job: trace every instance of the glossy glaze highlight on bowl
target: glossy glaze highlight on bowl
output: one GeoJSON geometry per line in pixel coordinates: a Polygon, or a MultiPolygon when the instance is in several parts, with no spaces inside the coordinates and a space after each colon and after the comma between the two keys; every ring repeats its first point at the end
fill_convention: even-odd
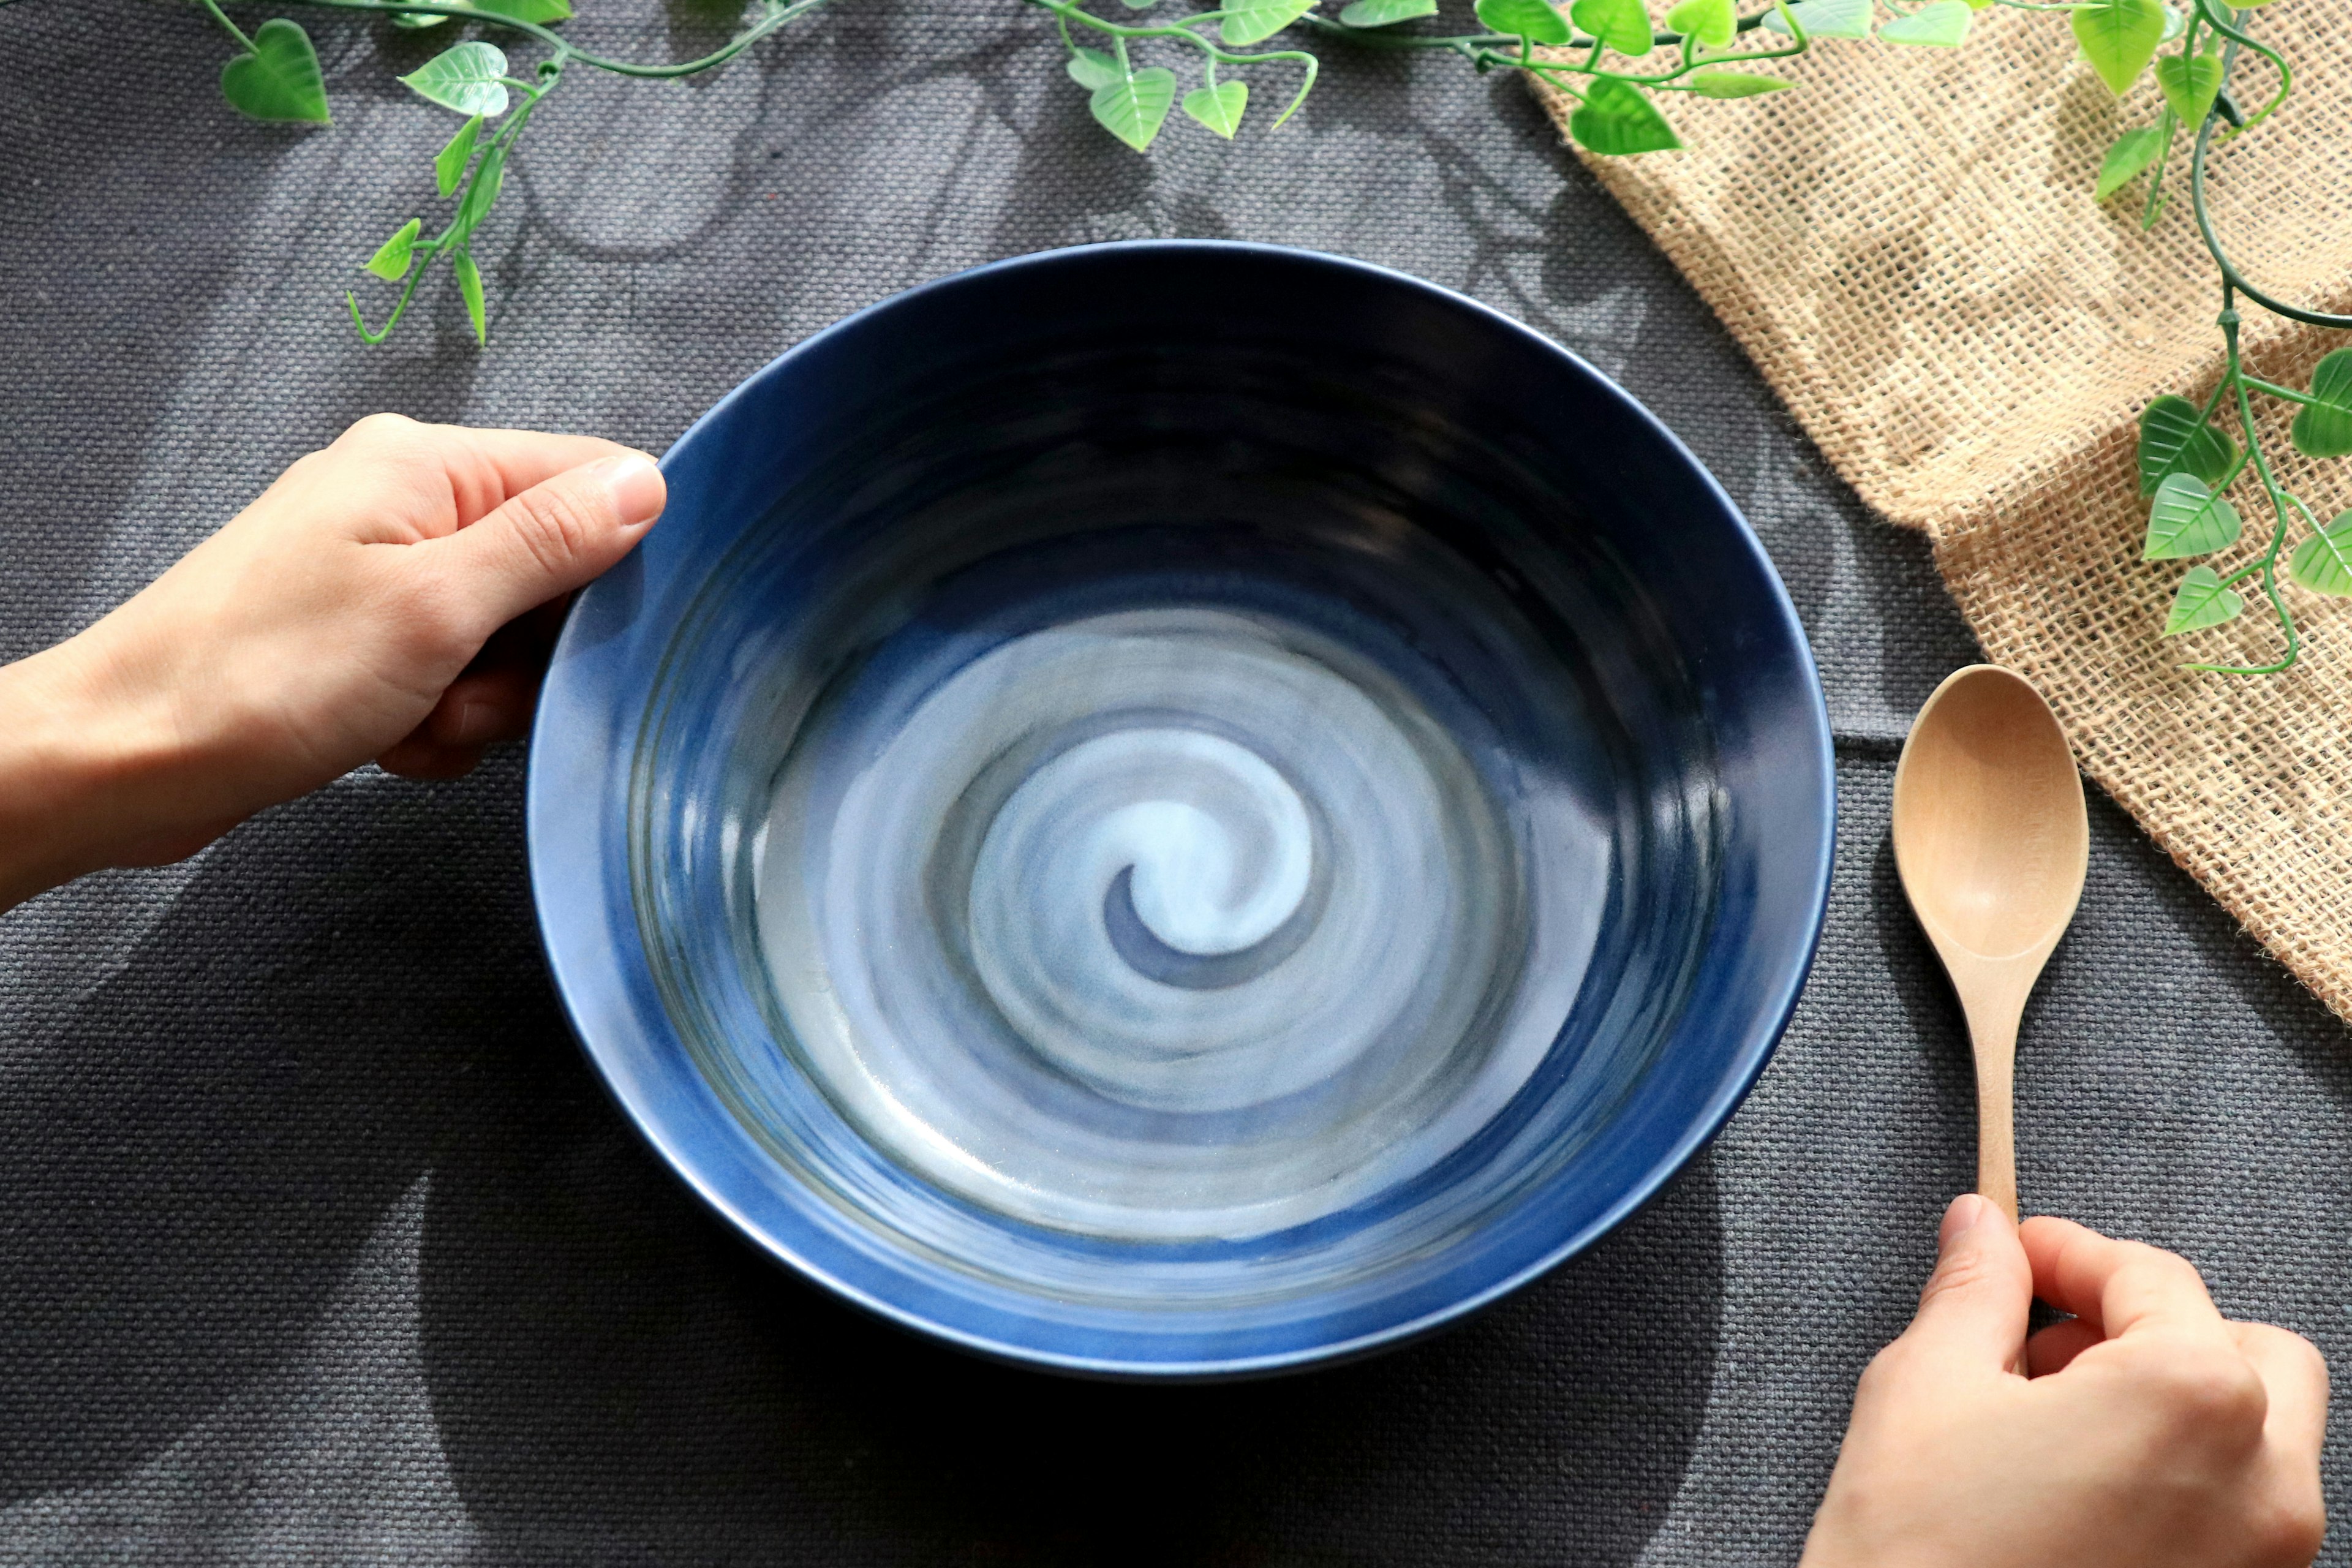
{"type": "Polygon", "coordinates": [[[968,1349],[1095,1374],[1193,1376],[1262,1372],[1361,1352],[1454,1319],[1579,1251],[1643,1203],[1720,1126],[1762,1068],[1803,981],[1826,899],[1834,792],[1820,688],[1787,597],[1732,504],[1670,433],[1573,355],[1461,297],[1360,263],[1259,246],[1139,241],[997,263],[899,296],[810,339],[730,395],[668,456],[669,512],[633,558],[582,596],[556,654],[533,742],[529,825],[534,888],[559,990],[616,1099],[673,1168],[760,1245],[855,1301],[968,1349]]]}

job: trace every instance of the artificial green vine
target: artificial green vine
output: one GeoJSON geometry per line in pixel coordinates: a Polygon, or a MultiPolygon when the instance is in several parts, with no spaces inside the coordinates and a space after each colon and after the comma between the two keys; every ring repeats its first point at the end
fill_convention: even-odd
{"type": "MultiPolygon", "coordinates": [[[[423,219],[412,218],[394,233],[364,265],[365,271],[403,286],[382,327],[370,329],[356,296],[347,291],[347,304],[358,334],[370,344],[382,342],[398,323],[434,263],[449,261],[478,342],[488,343],[488,304],[481,271],[472,253],[472,238],[499,196],[510,154],[535,110],[573,63],[614,74],[648,79],[681,78],[716,68],[826,0],[759,0],[758,18],[709,54],[682,62],[650,64],[616,59],[577,47],[552,28],[572,16],[570,0],[281,0],[285,3],[387,16],[395,26],[417,30],[464,19],[522,34],[551,49],[527,79],[512,75],[504,51],[479,38],[457,43],[399,80],[428,101],[467,118],[434,162],[438,195],[457,201],[449,223],[430,238],[422,237],[423,219]]],[[[218,0],[197,1],[244,50],[222,69],[223,93],[237,110],[257,120],[326,123],[331,119],[314,46],[299,23],[273,17],[248,37],[224,13],[218,0]]]]}
{"type": "MultiPolygon", "coordinates": [[[[1142,17],[1163,0],[1119,0],[1130,21],[1095,15],[1087,0],[1020,0],[1051,14],[1093,118],[1128,147],[1148,150],[1175,109],[1215,135],[1234,138],[1249,108],[1251,81],[1219,69],[1295,71],[1296,82],[1269,131],[1289,120],[1314,88],[1319,59],[1305,47],[1258,48],[1288,29],[1356,47],[1452,55],[1481,73],[1506,68],[1539,79],[1572,99],[1569,134],[1595,153],[1623,156],[1684,145],[1659,103],[1664,94],[1738,100],[1793,85],[1749,68],[1838,38],[1947,48],[1964,43],[1977,12],[1991,7],[2065,14],[2082,55],[2117,98],[2152,68],[2164,105],[2154,123],[2127,131],[2104,156],[2093,195],[2103,203],[2146,176],[2139,221],[2151,227],[2166,211],[2165,184],[2175,142],[2189,131],[2189,205],[2221,277],[2225,374],[2202,405],[2167,395],[2143,411],[2138,449],[2141,492],[2150,500],[2146,560],[2197,559],[2235,545],[2244,521],[2226,493],[2251,468],[2274,520],[2262,553],[2225,573],[2194,564],[2179,584],[2163,633],[2174,637],[2234,621],[2245,607],[2241,584],[2257,582],[2284,637],[2282,657],[2265,665],[2190,664],[2192,669],[2273,674],[2296,663],[2303,643],[2279,580],[2324,595],[2352,597],[2352,510],[2322,525],[2278,482],[2258,438],[2253,394],[2298,404],[2290,441],[2314,458],[2352,455],[2352,348],[2326,355],[2306,391],[2280,386],[2246,374],[2240,353],[2241,300],[2302,323],[2352,330],[2352,318],[2289,306],[2252,285],[2224,253],[2206,209],[2206,167],[2212,142],[2255,129],[2286,100],[2294,81],[2288,61],[2242,27],[2247,9],[2204,0],[1776,0],[1744,16],[1734,0],[1676,0],[1654,26],[1644,0],[1475,0],[1479,33],[1442,33],[1406,26],[1439,14],[1439,0],[1353,0],[1331,17],[1318,14],[1318,0],[1234,0],[1169,21],[1142,17]],[[2278,79],[2267,102],[2248,115],[2230,90],[2244,51],[2264,58],[2278,79]],[[1199,85],[1180,95],[1177,71],[1138,56],[1172,47],[1199,66],[1199,85]],[[2298,515],[2308,533],[2287,551],[2298,515]]],[[[757,17],[711,54],[684,62],[642,65],[574,47],[554,26],[572,16],[570,0],[277,0],[277,4],[380,14],[410,29],[466,20],[516,35],[549,51],[526,76],[514,73],[501,49],[480,38],[461,41],[400,80],[465,121],[435,161],[437,193],[457,206],[436,235],[412,217],[364,265],[400,291],[380,328],[371,329],[355,294],[346,294],[355,328],[372,344],[391,333],[435,263],[449,263],[478,340],[488,341],[488,304],[472,242],[500,194],[506,168],[530,120],[573,65],[629,76],[676,79],[717,67],[825,0],[757,0],[757,17]]],[[[220,79],[229,102],[257,120],[325,122],[331,116],[316,51],[299,24],[276,16],[246,34],[215,0],[195,0],[239,46],[220,79]]]]}
{"type": "MultiPolygon", "coordinates": [[[[2307,391],[2281,386],[2246,373],[2241,351],[2241,298],[2287,320],[2352,331],[2352,317],[2311,310],[2275,300],[2251,283],[2231,260],[2214,228],[2205,197],[2207,160],[2214,139],[2250,131],[2275,111],[2292,91],[2292,69],[2283,57],[2241,29],[2242,12],[2212,0],[2195,0],[2178,53],[2156,63],[2166,106],[2158,125],[2127,134],[2107,156],[2111,167],[2135,134],[2163,148],[2124,155],[2153,169],[2143,223],[2151,225],[2160,211],[2163,153],[2180,127],[2195,127],[2190,161],[2190,205],[2202,240],[2221,276],[2224,374],[2201,406],[2176,395],[2158,397],[2141,414],[2138,458],[2142,493],[2152,498],[2144,559],[2193,559],[2227,550],[2240,540],[2244,521],[2226,493],[2251,466],[2273,520],[2259,554],[2224,574],[2205,563],[2190,567],[2177,588],[2163,633],[2174,637],[2226,624],[2243,613],[2242,583],[2256,582],[2281,630],[2281,657],[2263,665],[2192,662],[2187,668],[2244,675],[2276,674],[2293,667],[2301,657],[2302,637],[2278,580],[2282,554],[2291,584],[2327,596],[2352,596],[2352,510],[2322,525],[2302,500],[2279,484],[2261,443],[2252,403],[2255,393],[2297,405],[2289,443],[2308,458],[2352,456],[2352,349],[2336,349],[2318,361],[2307,391]],[[2263,108],[2248,117],[2228,92],[2242,49],[2261,55],[2277,71],[2277,84],[2263,108]],[[2290,554],[2285,551],[2298,515],[2309,531],[2290,554]],[[2226,404],[2222,428],[2211,424],[2226,404]]],[[[2120,185],[2102,174],[2103,193],[2120,185]]]]}

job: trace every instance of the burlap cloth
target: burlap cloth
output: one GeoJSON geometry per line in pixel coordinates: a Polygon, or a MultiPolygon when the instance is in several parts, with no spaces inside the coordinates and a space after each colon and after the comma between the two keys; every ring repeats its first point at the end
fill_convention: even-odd
{"type": "MultiPolygon", "coordinates": [[[[2158,636],[2182,564],[2139,560],[2146,514],[2134,468],[2138,409],[2162,391],[2203,399],[2221,373],[2219,276],[2197,238],[2187,196],[2185,134],[2175,142],[2170,206],[2152,234],[2139,230],[2139,185],[2100,208],[2089,194],[2103,153],[2122,130],[2152,121],[2160,100],[2147,78],[2119,105],[2076,54],[2063,15],[1981,12],[1960,49],[1831,40],[1762,68],[1797,82],[1796,89],[1736,103],[1668,98],[1686,150],[1586,163],[1693,282],[1842,475],[1885,518],[1929,535],[1940,571],[1990,658],[2025,672],[2052,700],[2087,773],[2338,1015],[2352,1016],[2352,605],[2284,587],[2308,642],[2301,665],[2279,677],[2183,672],[2183,661],[2269,663],[2283,645],[2258,595],[2233,626],[2171,640],[2158,636]]],[[[2210,159],[2209,210],[2240,270],[2274,297],[2331,311],[2352,308],[2352,34],[2338,0],[2283,0],[2250,15],[2251,27],[2296,68],[2296,92],[2274,119],[2210,159]]],[[[2242,307],[2254,374],[2303,387],[2318,355],[2352,339],[2242,307]]],[[[2352,503],[2352,459],[2308,464],[2287,446],[2285,405],[2257,399],[2276,470],[2324,521],[2352,503]]],[[[2248,529],[2224,569],[2266,536],[2273,521],[2250,470],[2234,493],[2248,529]]],[[[2252,111],[2276,79],[2250,54],[2237,69],[2235,94],[2252,111]]],[[[1538,86],[1557,121],[1574,104],[1538,86]]]]}

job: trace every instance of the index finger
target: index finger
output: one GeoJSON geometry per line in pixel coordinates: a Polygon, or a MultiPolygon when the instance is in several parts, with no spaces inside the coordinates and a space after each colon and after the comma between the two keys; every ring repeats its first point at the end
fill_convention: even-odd
{"type": "Polygon", "coordinates": [[[2196,1268],[2179,1256],[2139,1242],[2114,1239],[2067,1220],[2039,1216],[2026,1221],[2020,1232],[2033,1274],[2035,1294],[2045,1302],[2087,1322],[2110,1339],[2151,1323],[2218,1328],[2223,1321],[2196,1268]]]}

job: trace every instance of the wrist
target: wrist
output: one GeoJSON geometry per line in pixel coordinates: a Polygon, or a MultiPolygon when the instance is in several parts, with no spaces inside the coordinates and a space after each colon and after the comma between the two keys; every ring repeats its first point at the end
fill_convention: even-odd
{"type": "Polygon", "coordinates": [[[186,855],[217,834],[179,820],[190,805],[173,782],[185,773],[184,746],[170,716],[112,677],[87,634],[0,669],[0,910],[81,875],[112,866],[155,863],[186,855]]]}

